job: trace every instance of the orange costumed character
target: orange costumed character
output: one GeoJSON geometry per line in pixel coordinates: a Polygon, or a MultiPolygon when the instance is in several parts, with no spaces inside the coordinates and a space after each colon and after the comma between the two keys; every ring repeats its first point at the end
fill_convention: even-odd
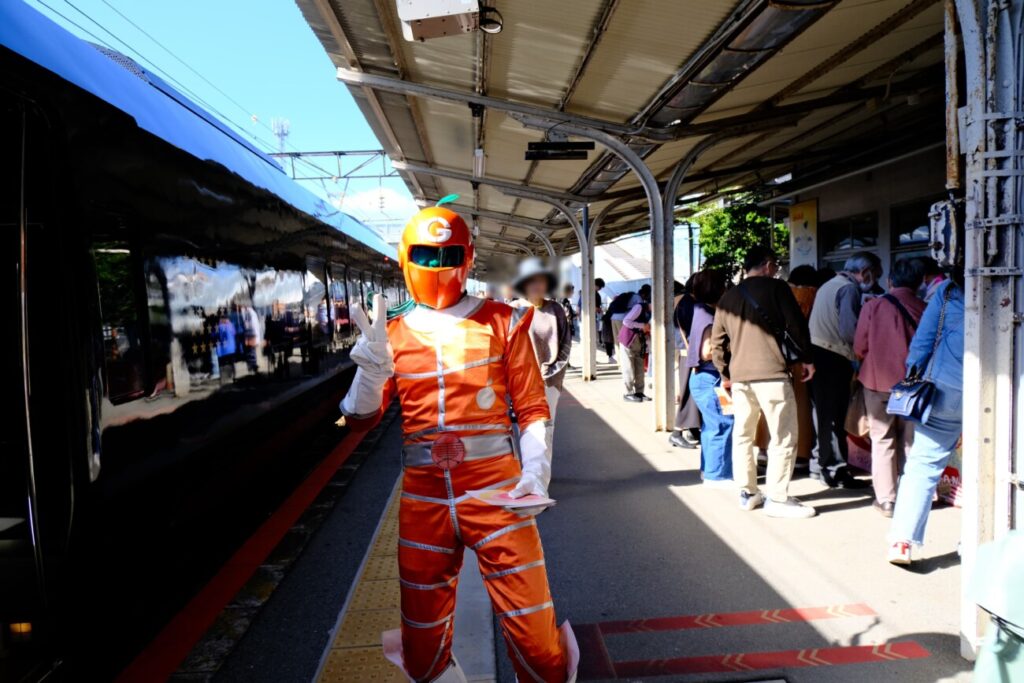
{"type": "Polygon", "coordinates": [[[357,366],[356,377],[340,408],[350,420],[374,418],[381,410],[384,385],[392,381],[401,404],[404,442],[398,555],[401,590],[401,664],[412,681],[464,682],[466,678],[451,654],[457,581],[466,545],[474,551],[519,680],[555,683],[575,679],[575,642],[567,623],[557,628],[535,516],[542,508],[515,511],[481,502],[466,493],[473,489],[503,489],[515,498],[531,494],[546,496],[551,467],[545,447],[545,422],[550,419],[543,384],[529,335],[532,311],[470,296],[464,290],[474,253],[469,227],[459,215],[441,206],[421,209],[405,227],[399,247],[399,262],[416,308],[386,324],[379,296],[372,325],[358,307],[352,314],[363,333],[350,354],[357,366]],[[509,400],[519,421],[521,462],[514,454],[509,400]]]}

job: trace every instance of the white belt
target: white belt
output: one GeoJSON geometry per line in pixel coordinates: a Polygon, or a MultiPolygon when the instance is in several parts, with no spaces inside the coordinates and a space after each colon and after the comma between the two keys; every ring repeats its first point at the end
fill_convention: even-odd
{"type": "MultiPolygon", "coordinates": [[[[497,435],[482,435],[463,437],[461,441],[465,450],[465,461],[489,458],[513,453],[513,446],[511,438],[508,434],[499,434],[497,435]]],[[[404,466],[409,467],[435,465],[431,452],[433,441],[407,444],[403,446],[402,453],[404,466]]]]}

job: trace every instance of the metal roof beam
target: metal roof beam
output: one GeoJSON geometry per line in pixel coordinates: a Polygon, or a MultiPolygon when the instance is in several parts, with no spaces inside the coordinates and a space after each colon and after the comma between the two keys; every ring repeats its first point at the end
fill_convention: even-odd
{"type": "Polygon", "coordinates": [[[428,85],[391,77],[367,73],[353,69],[337,68],[337,79],[349,85],[398,94],[440,99],[467,104],[478,104],[493,110],[549,119],[554,123],[572,123],[613,135],[638,137],[658,141],[666,141],[674,138],[672,129],[631,126],[609,121],[582,116],[481,94],[428,85]]]}
{"type": "Polygon", "coordinates": [[[527,242],[503,235],[481,230],[480,233],[481,236],[494,242],[510,244],[524,251],[530,255],[535,255],[535,251],[527,242]]]}
{"type": "Polygon", "coordinates": [[[522,185],[515,182],[485,177],[477,177],[461,171],[405,161],[393,161],[392,166],[397,170],[451,179],[469,183],[476,183],[495,187],[508,192],[515,192],[517,196],[544,202],[548,202],[553,199],[559,201],[569,203],[583,203],[587,200],[577,195],[549,188],[522,185]]]}
{"type": "Polygon", "coordinates": [[[549,228],[546,224],[528,218],[455,204],[445,204],[445,206],[458,213],[496,221],[511,226],[526,230],[538,238],[544,246],[550,256],[554,256],[556,252],[547,234],[549,228]]]}

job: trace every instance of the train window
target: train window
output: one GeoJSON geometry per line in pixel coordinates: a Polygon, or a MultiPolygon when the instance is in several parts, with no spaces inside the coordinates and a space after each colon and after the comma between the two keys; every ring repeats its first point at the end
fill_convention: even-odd
{"type": "Polygon", "coordinates": [[[169,327],[173,337],[169,352],[171,384],[168,388],[180,399],[193,393],[197,397],[207,394],[222,381],[234,381],[237,377],[258,372],[257,363],[245,350],[260,345],[262,338],[262,327],[251,301],[251,275],[239,267],[186,257],[159,258],[157,264],[167,283],[169,327]],[[246,361],[244,370],[239,368],[239,361],[246,361]]]}
{"type": "Polygon", "coordinates": [[[311,344],[315,347],[320,348],[326,346],[330,339],[330,315],[327,298],[327,285],[325,281],[326,273],[322,266],[310,266],[307,270],[305,277],[304,307],[306,320],[310,322],[311,344]]]}
{"type": "Polygon", "coordinates": [[[94,247],[93,254],[100,308],[106,391],[106,397],[115,405],[143,396],[147,389],[146,357],[144,343],[144,321],[139,304],[140,280],[131,251],[122,243],[101,243],[94,247]]]}
{"type": "Polygon", "coordinates": [[[279,376],[290,377],[294,366],[298,366],[301,374],[301,367],[306,361],[309,348],[309,332],[305,310],[305,291],[303,275],[299,272],[268,269],[259,273],[256,280],[253,302],[255,307],[265,312],[265,348],[262,357],[268,365],[269,370],[279,376]]]}
{"type": "Polygon", "coordinates": [[[376,293],[380,293],[379,284],[375,283],[372,272],[367,271],[363,273],[363,299],[364,303],[370,295],[376,293]]]}
{"type": "Polygon", "coordinates": [[[348,293],[350,305],[355,304],[363,305],[364,299],[363,287],[359,271],[348,268],[348,293]]]}
{"type": "Polygon", "coordinates": [[[387,301],[388,307],[395,307],[402,303],[402,290],[396,281],[392,280],[392,281],[387,282],[384,290],[387,301]]]}
{"type": "Polygon", "coordinates": [[[331,275],[330,286],[331,301],[333,313],[334,337],[336,344],[346,345],[351,334],[351,323],[349,315],[349,298],[345,276],[345,266],[331,265],[330,270],[331,275]]]}

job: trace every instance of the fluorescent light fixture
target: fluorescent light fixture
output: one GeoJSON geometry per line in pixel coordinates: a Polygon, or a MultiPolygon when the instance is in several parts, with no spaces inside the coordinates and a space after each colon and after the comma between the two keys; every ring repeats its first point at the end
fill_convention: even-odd
{"type": "Polygon", "coordinates": [[[429,203],[427,199],[422,197],[414,197],[414,202],[417,206],[421,208],[426,207],[429,203]]]}
{"type": "Polygon", "coordinates": [[[477,148],[474,150],[473,163],[473,178],[483,178],[485,171],[485,156],[483,148],[477,148]]]}

